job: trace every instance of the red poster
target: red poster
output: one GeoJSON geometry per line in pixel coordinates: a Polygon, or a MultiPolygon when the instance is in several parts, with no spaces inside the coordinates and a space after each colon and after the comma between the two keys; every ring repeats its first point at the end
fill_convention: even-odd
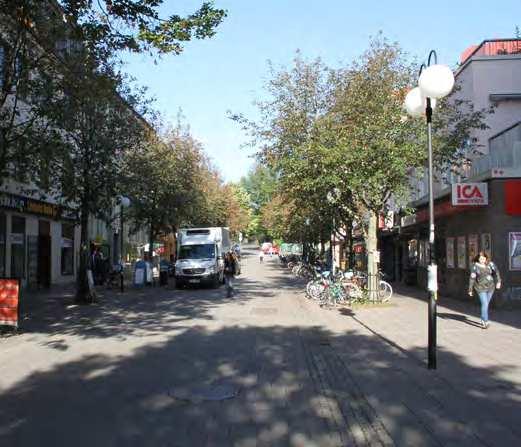
{"type": "Polygon", "coordinates": [[[7,325],[16,327],[18,326],[19,304],[19,294],[20,288],[18,279],[10,279],[0,278],[0,325],[7,325]]]}

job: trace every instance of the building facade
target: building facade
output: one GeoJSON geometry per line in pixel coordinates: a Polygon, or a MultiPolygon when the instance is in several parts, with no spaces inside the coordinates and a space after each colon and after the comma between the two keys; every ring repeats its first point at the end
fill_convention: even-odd
{"type": "MultiPolygon", "coordinates": [[[[436,237],[435,242],[435,258],[438,265],[440,293],[468,300],[467,292],[470,266],[475,253],[482,250],[488,252],[502,273],[503,285],[498,297],[506,301],[521,301],[521,39],[485,41],[463,53],[461,64],[456,72],[457,98],[470,101],[476,110],[493,108],[494,112],[486,116],[487,129],[477,129],[473,137],[477,143],[477,152],[468,155],[470,161],[457,170],[452,165],[437,170],[434,184],[436,237]],[[458,203],[457,196],[463,189],[468,196],[486,194],[487,200],[478,204],[458,203]]],[[[427,177],[422,179],[412,178],[412,199],[409,206],[416,210],[414,214],[401,216],[394,228],[381,231],[379,242],[383,269],[397,280],[425,288],[427,284],[427,265],[429,257],[427,177]]]]}

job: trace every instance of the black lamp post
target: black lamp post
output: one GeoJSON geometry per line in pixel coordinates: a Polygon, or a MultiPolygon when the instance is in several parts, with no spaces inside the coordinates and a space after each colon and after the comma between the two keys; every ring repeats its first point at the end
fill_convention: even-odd
{"type": "Polygon", "coordinates": [[[454,85],[454,76],[449,66],[437,64],[437,53],[433,49],[429,54],[427,64],[422,64],[419,75],[419,86],[412,89],[405,98],[405,107],[410,115],[416,117],[424,115],[426,119],[428,136],[428,172],[429,194],[429,247],[428,286],[429,296],[428,319],[428,369],[436,369],[436,347],[437,331],[436,322],[437,310],[436,305],[438,288],[434,241],[435,235],[434,212],[433,181],[432,129],[432,115],[437,99],[443,98],[451,92],[454,85]],[[430,65],[432,57],[435,63],[430,65]]]}
{"type": "Polygon", "coordinates": [[[123,196],[118,196],[118,203],[120,207],[120,263],[121,267],[120,278],[120,289],[123,294],[124,291],[124,267],[125,263],[124,250],[124,208],[127,208],[130,204],[130,198],[123,196]]]}

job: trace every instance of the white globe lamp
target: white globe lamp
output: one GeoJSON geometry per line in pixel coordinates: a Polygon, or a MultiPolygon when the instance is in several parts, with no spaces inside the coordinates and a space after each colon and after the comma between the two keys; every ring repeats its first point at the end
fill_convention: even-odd
{"type": "Polygon", "coordinates": [[[442,98],[448,95],[451,91],[454,85],[455,79],[452,71],[447,65],[435,64],[424,69],[421,74],[418,81],[421,92],[424,97],[435,98],[442,98]]]}
{"type": "Polygon", "coordinates": [[[425,109],[425,99],[422,95],[419,87],[415,87],[407,93],[405,100],[405,107],[409,115],[415,117],[419,117],[424,113],[425,109]]]}

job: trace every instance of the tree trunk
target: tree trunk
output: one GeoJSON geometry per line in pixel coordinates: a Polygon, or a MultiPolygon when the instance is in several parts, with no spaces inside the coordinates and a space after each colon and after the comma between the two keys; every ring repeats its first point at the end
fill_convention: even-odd
{"type": "Polygon", "coordinates": [[[93,302],[94,298],[90,291],[88,282],[87,271],[89,267],[90,249],[88,242],[88,230],[89,212],[83,205],[81,212],[80,223],[81,227],[80,246],[80,259],[77,277],[76,302],[85,304],[93,302]]]}
{"type": "Polygon", "coordinates": [[[374,211],[370,211],[369,224],[367,236],[368,269],[368,287],[369,297],[372,301],[377,299],[378,274],[377,251],[377,215],[374,211]]]}

